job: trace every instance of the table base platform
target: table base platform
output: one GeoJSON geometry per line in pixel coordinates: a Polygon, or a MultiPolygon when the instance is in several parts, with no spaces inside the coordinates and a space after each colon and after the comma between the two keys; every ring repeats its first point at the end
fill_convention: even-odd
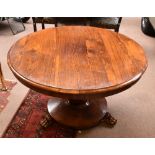
{"type": "Polygon", "coordinates": [[[52,122],[51,120],[52,118],[58,122],[62,124],[70,127],[76,129],[84,129],[96,126],[97,125],[102,122],[104,122],[105,125],[109,127],[113,127],[116,123],[118,121],[112,117],[107,111],[107,103],[105,98],[100,99],[86,100],[69,100],[58,98],[53,98],[48,101],[48,106],[47,106],[49,114],[41,121],[41,125],[44,127],[48,127],[51,123],[52,122]]]}

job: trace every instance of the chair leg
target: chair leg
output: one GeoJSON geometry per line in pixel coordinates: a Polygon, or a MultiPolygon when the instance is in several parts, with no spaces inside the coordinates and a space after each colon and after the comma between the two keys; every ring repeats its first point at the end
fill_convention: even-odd
{"type": "Polygon", "coordinates": [[[44,18],[42,16],[42,23],[41,21],[42,27],[42,29],[45,29],[44,18]]]}
{"type": "Polygon", "coordinates": [[[55,23],[55,27],[58,27],[58,23],[56,21],[55,23]]]}
{"type": "Polygon", "coordinates": [[[37,30],[35,17],[32,17],[33,23],[34,32],[38,31],[37,30]]]}
{"type": "Polygon", "coordinates": [[[120,25],[122,20],[122,17],[119,17],[119,19],[117,27],[115,28],[115,32],[119,32],[120,25]]]}
{"type": "Polygon", "coordinates": [[[3,75],[1,66],[1,62],[0,65],[0,80],[2,87],[3,88],[0,88],[1,91],[6,91],[7,89],[7,88],[5,84],[3,75]]]}
{"type": "Polygon", "coordinates": [[[45,29],[45,26],[43,22],[42,25],[42,29],[45,29]]]}
{"type": "Polygon", "coordinates": [[[114,30],[115,32],[119,32],[119,26],[120,28],[119,24],[114,30]]]}

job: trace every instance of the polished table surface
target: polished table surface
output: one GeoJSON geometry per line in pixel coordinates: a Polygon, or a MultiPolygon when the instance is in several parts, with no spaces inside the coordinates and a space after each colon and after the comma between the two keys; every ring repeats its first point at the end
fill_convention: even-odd
{"type": "Polygon", "coordinates": [[[16,42],[9,51],[8,56],[8,63],[15,76],[25,85],[37,91],[59,97],[80,100],[86,100],[92,98],[104,97],[118,93],[127,89],[138,81],[143,74],[147,67],[147,61],[142,47],[133,40],[122,34],[104,29],[86,26],[62,26],[64,27],[51,28],[36,32],[24,37],[16,42]]]}

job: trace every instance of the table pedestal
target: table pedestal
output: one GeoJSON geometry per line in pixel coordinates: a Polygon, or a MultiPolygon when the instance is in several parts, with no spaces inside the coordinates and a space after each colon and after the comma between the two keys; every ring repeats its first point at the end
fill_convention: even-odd
{"type": "Polygon", "coordinates": [[[112,124],[116,124],[116,120],[110,115],[107,115],[107,103],[105,99],[105,98],[100,99],[88,100],[67,100],[59,98],[53,98],[48,101],[48,111],[50,115],[46,116],[46,117],[41,123],[42,126],[46,127],[51,118],[51,117],[58,122],[64,125],[77,129],[82,129],[89,128],[95,126],[102,121],[105,116],[106,115],[106,120],[111,121],[110,123],[112,124]]]}

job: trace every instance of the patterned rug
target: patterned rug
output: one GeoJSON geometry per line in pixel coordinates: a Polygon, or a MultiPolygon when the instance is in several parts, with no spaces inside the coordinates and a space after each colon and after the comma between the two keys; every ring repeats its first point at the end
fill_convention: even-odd
{"type": "Polygon", "coordinates": [[[43,119],[47,112],[47,104],[48,100],[52,97],[45,95],[41,94],[31,90],[30,91],[26,98],[23,102],[9,126],[4,135],[3,136],[3,137],[8,138],[68,138],[75,137],[76,133],[76,131],[72,129],[59,124],[53,120],[53,121],[49,127],[45,129],[40,126],[40,121],[43,119]]]}
{"type": "MultiPolygon", "coordinates": [[[[11,93],[11,91],[16,84],[16,82],[10,81],[5,81],[5,84],[7,88],[7,91],[0,91],[0,114],[4,108],[5,108],[8,103],[8,98],[11,93]]],[[[0,89],[1,87],[1,82],[0,84],[0,89]]]]}

